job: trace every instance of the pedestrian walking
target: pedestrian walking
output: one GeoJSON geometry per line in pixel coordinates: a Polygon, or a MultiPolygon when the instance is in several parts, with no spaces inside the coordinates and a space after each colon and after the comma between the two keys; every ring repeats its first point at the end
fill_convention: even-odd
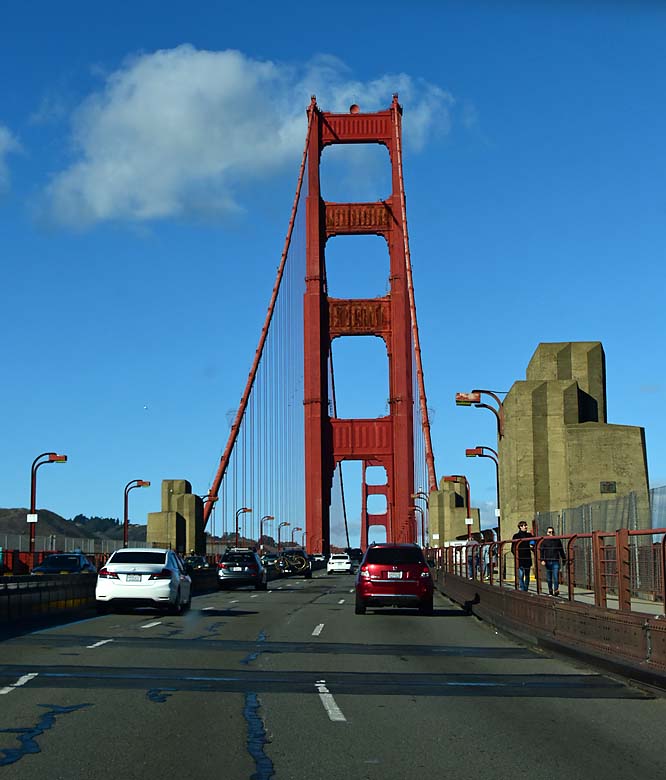
{"type": "MultiPolygon", "coordinates": [[[[532,555],[531,542],[525,541],[516,541],[512,547],[513,553],[518,567],[519,581],[519,589],[523,591],[527,591],[529,586],[530,574],[532,563],[532,555]]],[[[518,532],[513,535],[512,539],[517,540],[534,539],[533,534],[527,531],[527,522],[523,520],[518,523],[518,532]]]]}
{"type": "Polygon", "coordinates": [[[560,566],[566,562],[566,558],[561,539],[555,537],[555,531],[553,527],[547,527],[546,536],[542,541],[540,547],[540,554],[541,564],[545,566],[549,595],[559,596],[559,576],[560,566]]]}

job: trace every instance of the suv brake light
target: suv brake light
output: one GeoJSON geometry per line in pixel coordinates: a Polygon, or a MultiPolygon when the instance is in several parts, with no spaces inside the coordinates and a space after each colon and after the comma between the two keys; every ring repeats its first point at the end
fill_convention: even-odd
{"type": "Polygon", "coordinates": [[[360,577],[365,579],[369,579],[371,576],[369,569],[367,566],[362,566],[359,571],[359,575],[360,577]]]}
{"type": "Polygon", "coordinates": [[[428,567],[427,566],[423,568],[420,575],[422,578],[429,577],[430,577],[430,571],[428,567]]]}
{"type": "Polygon", "coordinates": [[[113,571],[109,571],[105,566],[99,571],[98,576],[101,578],[119,579],[118,574],[113,571]]]}
{"type": "Polygon", "coordinates": [[[172,573],[170,569],[164,568],[158,573],[154,573],[150,575],[149,580],[156,580],[171,579],[172,573]]]}

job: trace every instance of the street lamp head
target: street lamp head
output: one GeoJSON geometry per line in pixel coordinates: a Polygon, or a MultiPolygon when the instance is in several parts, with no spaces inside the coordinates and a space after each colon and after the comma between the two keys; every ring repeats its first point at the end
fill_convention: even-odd
{"type": "Polygon", "coordinates": [[[483,447],[476,447],[474,448],[470,448],[465,450],[466,457],[474,457],[483,455],[483,447]]]}
{"type": "Polygon", "coordinates": [[[62,463],[67,462],[67,455],[52,453],[48,453],[48,462],[58,463],[62,463]]]}
{"type": "Polygon", "coordinates": [[[148,487],[152,484],[151,483],[150,481],[141,480],[137,480],[137,487],[148,487]]]}
{"type": "Polygon", "coordinates": [[[470,406],[473,404],[479,403],[481,399],[481,395],[479,391],[474,391],[470,393],[457,392],[455,396],[455,402],[457,406],[470,406]]]}
{"type": "Polygon", "coordinates": [[[246,507],[245,507],[238,509],[239,513],[247,513],[252,511],[252,508],[246,507]]]}

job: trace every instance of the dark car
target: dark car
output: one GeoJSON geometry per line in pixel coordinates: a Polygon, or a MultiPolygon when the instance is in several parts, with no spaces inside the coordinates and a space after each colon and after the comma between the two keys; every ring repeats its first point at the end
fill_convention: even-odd
{"type": "Polygon", "coordinates": [[[41,564],[32,569],[31,574],[39,575],[68,574],[86,574],[84,573],[96,574],[97,570],[94,564],[89,561],[83,554],[77,553],[59,553],[46,556],[41,564]]]}
{"type": "Polygon", "coordinates": [[[434,586],[431,573],[421,548],[415,544],[384,543],[372,545],[368,547],[357,574],[355,587],[356,595],[355,614],[365,614],[367,607],[417,607],[422,614],[432,614],[434,586]]]}
{"type": "Polygon", "coordinates": [[[224,553],[218,565],[218,584],[220,588],[239,585],[254,585],[256,590],[267,590],[267,570],[263,565],[257,553],[252,550],[245,550],[231,549],[224,553]]]}
{"type": "Polygon", "coordinates": [[[184,562],[186,569],[190,571],[208,569],[211,567],[207,559],[204,556],[192,555],[189,556],[185,557],[184,562]]]}
{"type": "Polygon", "coordinates": [[[303,548],[291,547],[282,550],[274,564],[276,570],[283,575],[303,575],[305,579],[312,579],[312,561],[310,557],[303,548]]]}

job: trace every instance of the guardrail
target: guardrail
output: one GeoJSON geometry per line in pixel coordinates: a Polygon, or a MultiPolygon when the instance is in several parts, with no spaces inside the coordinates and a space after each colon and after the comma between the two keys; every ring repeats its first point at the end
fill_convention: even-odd
{"type": "Polygon", "coordinates": [[[518,590],[518,568],[515,557],[516,545],[530,545],[532,559],[530,591],[541,595],[546,589],[546,576],[540,561],[542,544],[546,538],[561,540],[566,559],[559,572],[563,588],[559,591],[562,598],[620,610],[664,615],[666,607],[666,529],[627,530],[621,529],[615,532],[596,531],[591,533],[552,537],[526,537],[518,541],[506,540],[500,542],[472,543],[429,550],[429,555],[443,571],[499,588],[518,590]]]}

